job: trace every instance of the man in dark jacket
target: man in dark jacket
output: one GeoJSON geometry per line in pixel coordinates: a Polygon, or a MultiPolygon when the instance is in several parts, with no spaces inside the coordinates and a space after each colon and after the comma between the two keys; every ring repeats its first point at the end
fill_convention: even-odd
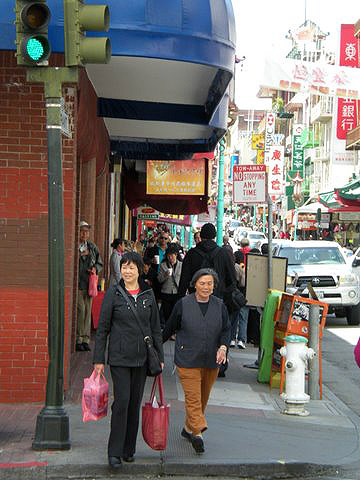
{"type": "Polygon", "coordinates": [[[205,223],[200,232],[201,242],[197,244],[194,248],[190,249],[183,261],[182,270],[179,287],[179,294],[182,298],[189,289],[190,292],[194,291],[190,287],[191,280],[195,272],[202,268],[213,268],[219,276],[219,284],[213,294],[223,299],[225,303],[228,307],[228,297],[231,297],[231,292],[235,289],[236,283],[236,279],[234,261],[228,251],[224,248],[218,246],[214,240],[216,236],[216,229],[214,225],[210,223],[205,223]]]}
{"type": "Polygon", "coordinates": [[[90,231],[91,226],[85,221],[80,221],[79,270],[78,284],[77,319],[76,351],[90,351],[89,343],[90,339],[92,298],[88,294],[89,277],[92,273],[97,274],[103,269],[103,263],[98,248],[93,242],[89,241],[90,231]]]}

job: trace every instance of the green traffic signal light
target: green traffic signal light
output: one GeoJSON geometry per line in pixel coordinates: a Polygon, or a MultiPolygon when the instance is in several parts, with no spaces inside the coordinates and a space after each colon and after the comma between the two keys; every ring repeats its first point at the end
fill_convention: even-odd
{"type": "Polygon", "coordinates": [[[46,4],[46,0],[31,1],[25,0],[16,0],[16,33],[17,55],[17,61],[18,65],[24,65],[33,66],[38,65],[45,61],[49,58],[51,51],[47,30],[51,15],[49,8],[46,4]]]}

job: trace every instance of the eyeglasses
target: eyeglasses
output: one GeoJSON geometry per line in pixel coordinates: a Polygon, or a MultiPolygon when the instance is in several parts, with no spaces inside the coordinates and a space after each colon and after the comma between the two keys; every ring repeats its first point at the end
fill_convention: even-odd
{"type": "Polygon", "coordinates": [[[163,239],[168,240],[168,237],[162,236],[160,236],[160,239],[163,239]]]}

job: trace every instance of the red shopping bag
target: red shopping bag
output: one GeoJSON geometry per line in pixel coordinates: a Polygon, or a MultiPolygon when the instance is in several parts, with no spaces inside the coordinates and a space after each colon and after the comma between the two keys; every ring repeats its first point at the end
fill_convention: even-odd
{"type": "Polygon", "coordinates": [[[360,366],[360,337],[357,343],[357,344],[354,349],[354,354],[355,360],[359,368],[360,366]]]}
{"type": "Polygon", "coordinates": [[[162,375],[160,374],[154,378],[150,399],[150,401],[145,403],[142,408],[142,432],[144,440],[151,449],[158,450],[165,450],[167,443],[167,435],[168,431],[170,406],[164,404],[164,391],[162,375]],[[158,402],[155,396],[157,385],[159,389],[160,402],[158,402]]]}
{"type": "Polygon", "coordinates": [[[90,273],[89,277],[88,294],[91,297],[96,297],[98,294],[98,288],[97,290],[98,284],[98,275],[94,273],[90,273]]]}
{"type": "Polygon", "coordinates": [[[90,377],[84,379],[84,386],[82,394],[82,402],[83,422],[95,421],[107,415],[108,405],[108,392],[109,386],[103,374],[99,374],[94,370],[90,377]]]}

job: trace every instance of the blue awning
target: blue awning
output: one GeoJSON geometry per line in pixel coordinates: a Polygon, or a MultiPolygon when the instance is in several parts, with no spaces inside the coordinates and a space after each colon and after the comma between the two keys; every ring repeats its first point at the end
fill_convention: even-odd
{"type": "MultiPolygon", "coordinates": [[[[108,0],[104,2],[97,0],[86,0],[88,4],[108,3],[110,10],[110,29],[108,33],[112,46],[112,57],[109,65],[87,65],[86,70],[99,98],[99,115],[105,117],[110,138],[117,142],[134,138],[153,143],[163,140],[167,143],[180,143],[193,144],[195,149],[198,142],[213,144],[213,139],[220,136],[214,117],[233,75],[235,55],[235,24],[231,0],[108,0]],[[170,132],[177,132],[172,137],[170,132]]],[[[3,0],[0,24],[0,50],[15,50],[14,0],[3,0]]],[[[49,38],[54,52],[63,52],[63,2],[58,0],[47,0],[52,16],[49,28],[49,38]]]]}

